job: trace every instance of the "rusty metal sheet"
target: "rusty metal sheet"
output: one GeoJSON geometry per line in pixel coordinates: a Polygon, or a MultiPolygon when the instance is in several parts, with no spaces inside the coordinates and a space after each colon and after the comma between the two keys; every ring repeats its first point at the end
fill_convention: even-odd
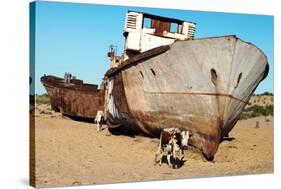
{"type": "Polygon", "coordinates": [[[165,31],[169,32],[167,31],[170,31],[170,27],[171,23],[166,21],[162,21],[154,19],[152,19],[151,22],[152,29],[153,27],[155,30],[154,34],[159,36],[163,36],[163,32],[165,31]]]}

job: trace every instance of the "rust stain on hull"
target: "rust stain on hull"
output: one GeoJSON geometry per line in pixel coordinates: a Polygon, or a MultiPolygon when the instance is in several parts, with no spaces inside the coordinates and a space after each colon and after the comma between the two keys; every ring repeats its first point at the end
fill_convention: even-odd
{"type": "Polygon", "coordinates": [[[230,94],[219,93],[215,93],[201,92],[152,92],[144,91],[145,93],[156,94],[161,94],[163,95],[168,94],[172,94],[177,95],[177,94],[181,95],[179,94],[192,95],[200,95],[213,96],[217,96],[228,97],[232,99],[240,101],[246,104],[249,102],[247,102],[242,99],[236,97],[230,94]]]}
{"type": "Polygon", "coordinates": [[[104,91],[97,89],[97,85],[85,84],[80,80],[73,79],[70,84],[65,84],[63,79],[58,77],[52,76],[41,76],[41,81],[45,88],[50,98],[52,109],[66,115],[84,118],[95,118],[96,114],[98,110],[103,110],[104,106],[104,91]]]}
{"type": "Polygon", "coordinates": [[[188,130],[193,134],[189,141],[189,144],[201,150],[203,154],[207,159],[211,159],[215,154],[218,148],[219,144],[221,140],[221,127],[223,122],[217,117],[208,117],[184,115],[179,116],[178,114],[174,114],[169,112],[147,112],[135,111],[131,113],[137,118],[139,125],[138,123],[139,130],[146,131],[146,134],[158,137],[163,129],[166,128],[175,127],[179,128],[183,130],[188,130]],[[198,127],[199,124],[203,127],[198,127]]]}

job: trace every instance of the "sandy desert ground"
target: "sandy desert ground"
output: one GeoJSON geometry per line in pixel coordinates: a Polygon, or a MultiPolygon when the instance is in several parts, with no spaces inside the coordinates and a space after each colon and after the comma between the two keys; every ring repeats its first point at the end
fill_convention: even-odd
{"type": "Polygon", "coordinates": [[[166,179],[179,179],[199,177],[219,176],[248,174],[269,173],[273,172],[273,117],[262,117],[246,120],[239,121],[236,126],[230,133],[231,140],[225,140],[221,144],[213,162],[206,162],[199,152],[192,148],[185,152],[185,164],[179,169],[170,169],[167,164],[158,165],[154,166],[154,156],[158,146],[159,140],[156,138],[151,138],[140,136],[132,137],[121,135],[114,135],[109,132],[104,124],[103,131],[99,133],[96,130],[96,125],[92,123],[81,122],[72,120],[52,111],[48,105],[43,104],[36,107],[35,118],[36,129],[35,133],[36,183],[37,187],[44,187],[73,185],[96,184],[125,182],[144,181],[166,179]],[[259,121],[259,128],[256,128],[256,121],[259,121]]]}

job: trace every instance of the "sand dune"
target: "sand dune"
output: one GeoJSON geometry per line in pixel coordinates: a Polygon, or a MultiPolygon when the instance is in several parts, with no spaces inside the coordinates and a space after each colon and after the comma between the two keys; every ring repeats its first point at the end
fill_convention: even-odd
{"type": "Polygon", "coordinates": [[[104,130],[98,134],[95,124],[75,121],[61,116],[61,114],[53,112],[48,105],[40,105],[36,107],[35,118],[35,136],[36,180],[36,186],[43,187],[73,185],[144,181],[166,179],[178,179],[200,177],[232,175],[266,173],[273,173],[273,117],[263,117],[247,120],[242,120],[238,122],[235,128],[231,131],[229,140],[225,140],[221,144],[213,162],[209,162],[205,161],[199,152],[192,148],[185,152],[185,163],[180,169],[170,169],[167,164],[154,166],[154,156],[158,146],[159,139],[139,136],[133,137],[118,135],[112,135],[104,125],[104,130]],[[259,121],[259,128],[256,128],[256,121],[259,121]]]}

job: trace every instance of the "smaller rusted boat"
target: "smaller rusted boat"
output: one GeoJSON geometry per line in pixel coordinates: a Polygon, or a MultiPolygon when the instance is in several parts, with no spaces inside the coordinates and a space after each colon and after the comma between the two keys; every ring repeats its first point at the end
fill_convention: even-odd
{"type": "Polygon", "coordinates": [[[54,111],[60,112],[65,115],[73,117],[80,118],[90,119],[95,118],[96,114],[98,110],[103,110],[104,104],[104,89],[98,89],[98,85],[83,83],[83,81],[71,76],[71,75],[66,73],[64,78],[61,78],[54,76],[49,75],[41,77],[41,81],[47,92],[50,98],[51,106],[54,111]]]}

